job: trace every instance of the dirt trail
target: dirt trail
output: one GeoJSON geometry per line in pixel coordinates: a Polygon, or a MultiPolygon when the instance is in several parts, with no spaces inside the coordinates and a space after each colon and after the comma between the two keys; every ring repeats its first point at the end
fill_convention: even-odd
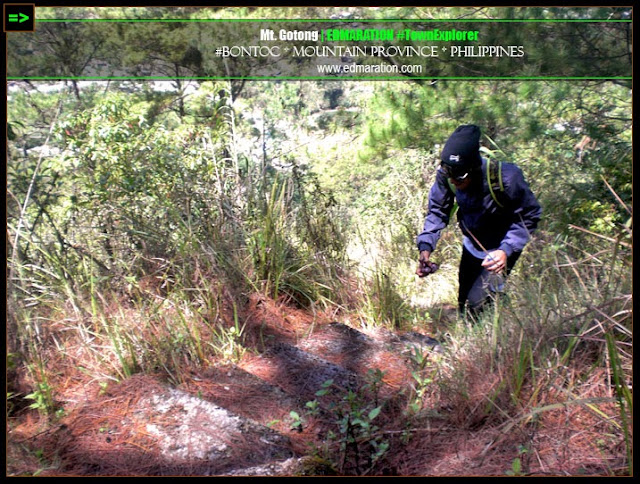
{"type": "MultiPolygon", "coordinates": [[[[417,392],[415,375],[426,377],[444,348],[427,335],[415,332],[395,333],[381,328],[366,332],[338,322],[317,323],[291,313],[285,317],[276,306],[264,307],[248,316],[245,342],[249,349],[236,364],[219,363],[185,372],[180,382],[171,384],[159,375],[136,375],[82,401],[55,426],[34,435],[18,424],[9,435],[11,461],[14,468],[23,448],[25,459],[35,451],[50,465],[39,469],[40,475],[84,476],[217,475],[278,476],[305,475],[504,475],[515,458],[522,435],[501,433],[500,426],[476,427],[455,424],[444,405],[420,408],[420,417],[408,418],[410,405],[417,392]],[[415,354],[426,355],[425,363],[419,368],[415,354]]],[[[9,473],[21,471],[10,467],[9,473]]]]}

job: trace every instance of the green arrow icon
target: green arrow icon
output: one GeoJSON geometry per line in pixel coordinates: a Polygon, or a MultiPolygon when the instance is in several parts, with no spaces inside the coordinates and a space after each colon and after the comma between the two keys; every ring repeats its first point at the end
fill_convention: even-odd
{"type": "Polygon", "coordinates": [[[9,14],[8,19],[10,23],[16,23],[14,22],[22,23],[25,21],[29,20],[29,16],[22,13],[18,13],[20,14],[9,14]]]}

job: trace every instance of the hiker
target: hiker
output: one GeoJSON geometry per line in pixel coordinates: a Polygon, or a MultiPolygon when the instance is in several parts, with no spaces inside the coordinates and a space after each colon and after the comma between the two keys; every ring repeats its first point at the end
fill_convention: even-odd
{"type": "Polygon", "coordinates": [[[486,160],[480,154],[480,127],[473,125],[461,125],[451,134],[441,153],[441,164],[437,172],[435,182],[430,191],[428,209],[423,231],[417,237],[419,256],[418,276],[423,277],[435,271],[438,266],[429,260],[443,230],[448,224],[454,208],[457,202],[457,217],[463,236],[463,248],[459,271],[458,310],[463,315],[468,312],[475,320],[485,306],[499,293],[503,291],[505,277],[509,274],[538,223],[542,209],[527,183],[520,168],[511,163],[486,160]]]}

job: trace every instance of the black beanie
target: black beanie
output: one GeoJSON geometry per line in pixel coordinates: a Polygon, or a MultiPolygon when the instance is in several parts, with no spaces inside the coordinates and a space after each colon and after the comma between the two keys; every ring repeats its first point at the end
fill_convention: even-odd
{"type": "Polygon", "coordinates": [[[473,169],[481,166],[482,162],[479,150],[480,132],[480,128],[475,125],[461,125],[451,135],[445,144],[441,154],[441,159],[443,163],[453,168],[473,169]]]}

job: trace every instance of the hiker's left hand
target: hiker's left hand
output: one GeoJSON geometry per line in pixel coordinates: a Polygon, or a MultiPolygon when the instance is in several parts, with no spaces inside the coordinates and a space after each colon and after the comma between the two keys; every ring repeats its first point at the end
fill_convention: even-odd
{"type": "Polygon", "coordinates": [[[492,272],[499,273],[503,272],[506,269],[507,259],[506,253],[502,250],[494,250],[496,251],[489,252],[483,261],[482,266],[486,269],[492,272]]]}

